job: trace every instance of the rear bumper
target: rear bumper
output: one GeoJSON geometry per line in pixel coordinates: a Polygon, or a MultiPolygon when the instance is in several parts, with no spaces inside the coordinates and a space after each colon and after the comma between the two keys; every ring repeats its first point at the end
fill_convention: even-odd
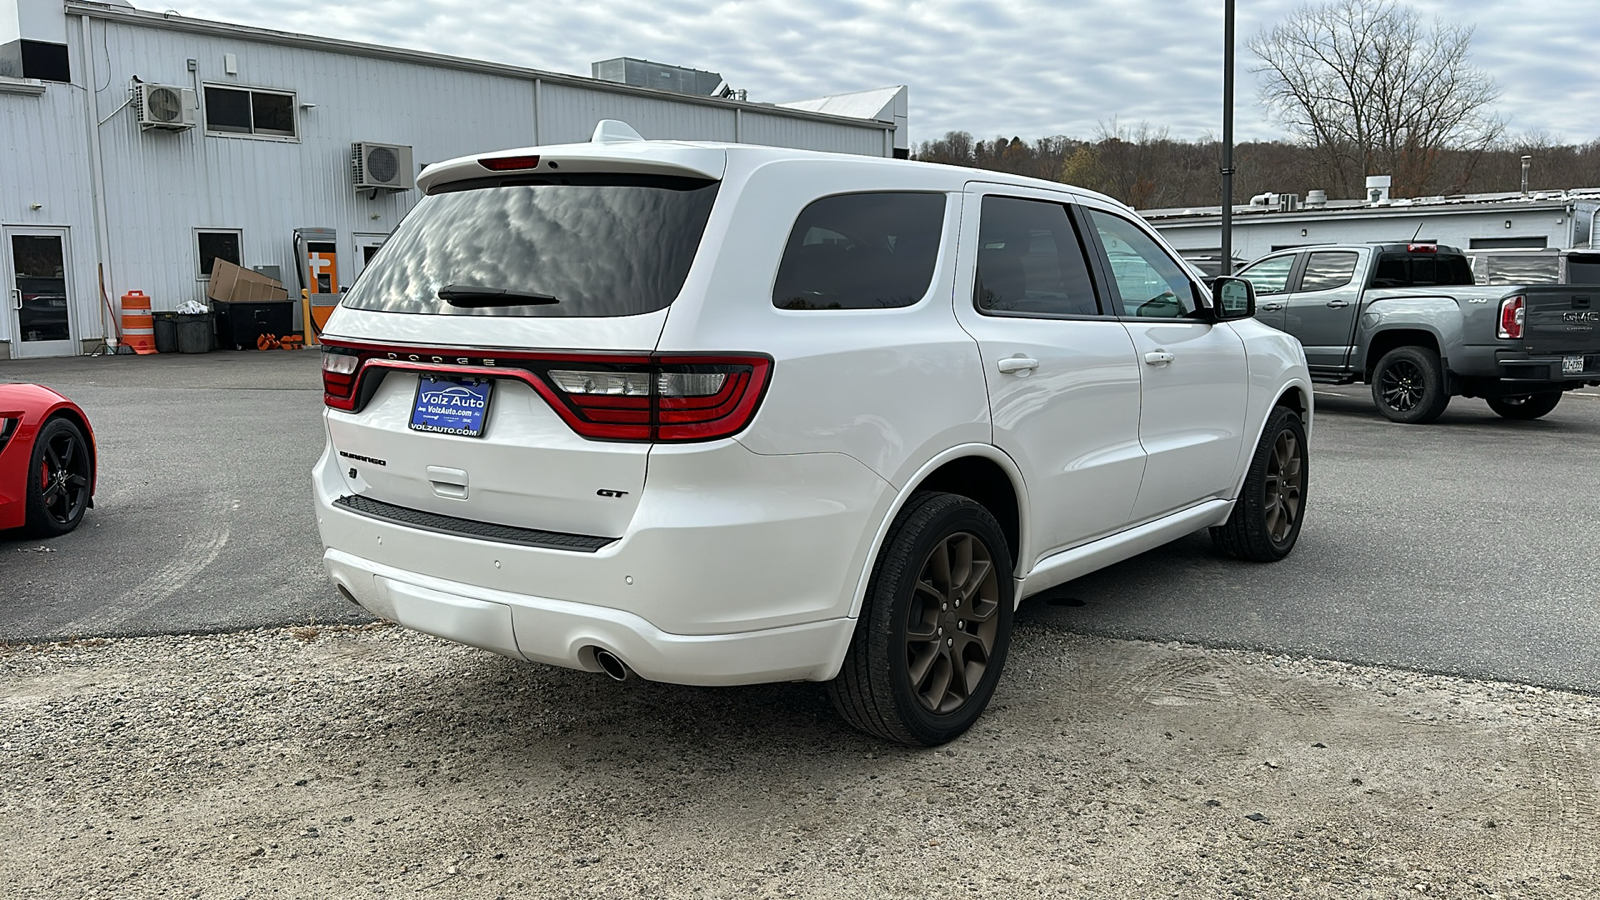
{"type": "Polygon", "coordinates": [[[494,590],[418,575],[330,549],[323,558],[330,576],[372,614],[416,630],[519,659],[598,672],[594,650],[607,649],[647,680],[699,685],[730,685],[796,680],[829,680],[836,674],[855,625],[855,619],[842,618],[750,632],[708,635],[679,635],[661,631],[639,616],[613,609],[494,590]]]}
{"type": "Polygon", "coordinates": [[[1451,354],[1448,365],[1453,375],[1469,380],[1468,387],[1487,394],[1502,393],[1525,393],[1528,386],[1537,385],[1556,390],[1571,389],[1587,383],[1600,382],[1600,350],[1588,350],[1567,354],[1532,354],[1491,345],[1464,346],[1451,354]],[[1583,357],[1584,370],[1578,374],[1565,371],[1564,361],[1569,356],[1583,357]],[[1499,382],[1513,390],[1496,392],[1487,382],[1499,382]]]}
{"type": "Polygon", "coordinates": [[[595,550],[566,550],[432,530],[366,515],[336,501],[350,490],[327,451],[313,471],[318,521],[329,575],[371,613],[447,639],[534,661],[596,671],[593,650],[607,649],[648,680],[710,685],[829,679],[836,674],[855,623],[850,614],[872,539],[894,499],[893,488],[850,456],[829,453],[776,456],[757,455],[733,440],[651,453],[649,482],[625,534],[595,550]]]}

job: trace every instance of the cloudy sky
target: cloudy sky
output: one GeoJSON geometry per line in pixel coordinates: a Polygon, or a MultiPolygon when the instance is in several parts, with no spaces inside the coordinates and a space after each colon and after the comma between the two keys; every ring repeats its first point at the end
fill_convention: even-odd
{"type": "MultiPolygon", "coordinates": [[[[587,76],[592,61],[625,55],[715,71],[754,100],[780,102],[895,84],[909,84],[913,143],[963,129],[983,139],[997,135],[1093,137],[1101,126],[1147,124],[1183,140],[1220,134],[1223,0],[809,0],[508,0],[479,4],[432,0],[174,0],[134,0],[143,9],[175,9],[184,15],[425,50],[587,76]]],[[[1412,0],[1425,20],[1439,14],[1476,26],[1472,60],[1497,80],[1504,91],[1496,106],[1513,134],[1541,131],[1564,143],[1600,139],[1600,17],[1594,16],[1596,0],[1412,0]]],[[[1242,40],[1300,5],[1298,0],[1244,0],[1238,3],[1239,63],[1236,133],[1241,140],[1281,136],[1256,99],[1256,78],[1242,40]]]]}

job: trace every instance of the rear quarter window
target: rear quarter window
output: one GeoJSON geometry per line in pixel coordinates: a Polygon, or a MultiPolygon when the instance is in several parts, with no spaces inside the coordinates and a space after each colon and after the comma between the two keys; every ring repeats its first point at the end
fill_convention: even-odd
{"type": "Polygon", "coordinates": [[[815,200],[801,211],[785,245],[771,297],[774,307],[787,310],[829,310],[894,308],[912,305],[926,294],[932,282],[944,220],[946,195],[933,193],[879,192],[838,195],[815,200]]]}

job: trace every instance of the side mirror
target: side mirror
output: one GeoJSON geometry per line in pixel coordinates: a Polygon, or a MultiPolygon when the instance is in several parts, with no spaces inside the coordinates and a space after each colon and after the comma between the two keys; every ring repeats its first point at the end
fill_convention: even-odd
{"type": "Polygon", "coordinates": [[[1211,282],[1213,317],[1218,321],[1223,321],[1250,318],[1256,314],[1256,297],[1253,283],[1246,279],[1228,276],[1219,276],[1211,282]]]}

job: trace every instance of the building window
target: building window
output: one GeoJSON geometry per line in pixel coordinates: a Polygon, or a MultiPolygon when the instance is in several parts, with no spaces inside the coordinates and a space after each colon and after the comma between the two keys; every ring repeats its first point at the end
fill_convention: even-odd
{"type": "Polygon", "coordinates": [[[1548,245],[1548,236],[1531,237],[1470,238],[1470,249],[1546,249],[1548,245]]]}
{"type": "Polygon", "coordinates": [[[207,132],[219,134],[237,134],[281,138],[297,138],[295,116],[296,94],[283,92],[208,85],[204,87],[204,101],[207,132]]]}
{"type": "Polygon", "coordinates": [[[211,276],[215,260],[222,259],[236,265],[241,265],[241,244],[242,232],[235,230],[196,230],[200,278],[207,279],[211,276]]]}

